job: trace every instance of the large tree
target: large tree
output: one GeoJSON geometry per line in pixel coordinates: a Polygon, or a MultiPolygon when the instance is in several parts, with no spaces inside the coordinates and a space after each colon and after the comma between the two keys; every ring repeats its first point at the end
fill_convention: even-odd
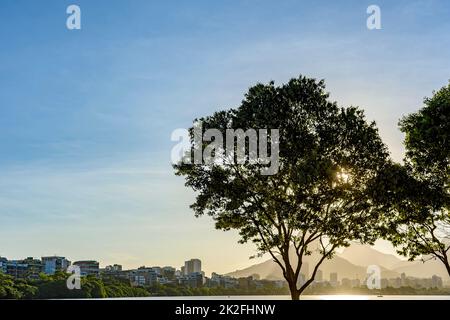
{"type": "MultiPolygon", "coordinates": [[[[192,159],[192,152],[186,156],[193,161],[184,161],[174,165],[176,173],[185,177],[186,185],[196,192],[196,202],[191,206],[197,216],[206,214],[212,216],[218,229],[226,230],[235,229],[239,231],[242,243],[252,241],[256,244],[259,254],[269,254],[279,266],[289,286],[292,299],[298,299],[303,291],[312,283],[320,265],[335,254],[336,248],[346,246],[355,240],[364,243],[373,243],[378,235],[374,232],[380,211],[374,208],[369,190],[371,183],[388,160],[387,150],[380,138],[375,123],[368,123],[361,109],[354,107],[342,108],[330,101],[323,82],[301,76],[281,86],[259,84],[251,87],[238,108],[217,112],[210,116],[195,120],[202,123],[202,132],[212,128],[226,136],[226,129],[279,129],[279,142],[269,139],[279,147],[279,171],[275,174],[262,174],[261,168],[266,165],[259,162],[239,162],[236,157],[198,163],[192,159]],[[302,283],[299,279],[305,256],[311,254],[316,249],[320,257],[312,267],[312,271],[302,283]]],[[[193,149],[204,149],[212,147],[204,140],[200,145],[195,142],[195,130],[191,127],[190,136],[193,149]]],[[[250,144],[247,140],[246,149],[250,153],[250,144]]]]}
{"type": "Polygon", "coordinates": [[[450,215],[449,211],[450,203],[450,84],[433,93],[432,98],[425,98],[424,105],[422,109],[403,118],[399,123],[401,131],[405,133],[405,140],[406,154],[403,169],[397,168],[397,175],[391,174],[391,183],[383,183],[390,188],[389,201],[382,200],[385,205],[390,205],[390,230],[387,230],[387,236],[399,250],[399,252],[412,260],[418,257],[425,261],[431,259],[437,259],[443,263],[450,276],[450,215]]]}

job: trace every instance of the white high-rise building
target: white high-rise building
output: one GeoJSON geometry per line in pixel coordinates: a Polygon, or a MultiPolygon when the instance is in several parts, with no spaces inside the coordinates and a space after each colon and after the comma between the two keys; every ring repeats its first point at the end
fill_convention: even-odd
{"type": "Polygon", "coordinates": [[[319,282],[323,281],[323,274],[322,270],[318,269],[320,270],[317,270],[317,272],[315,276],[315,281],[319,282]]]}
{"type": "Polygon", "coordinates": [[[332,273],[330,273],[330,284],[334,287],[336,287],[338,284],[338,274],[334,272],[332,273]]]}
{"type": "Polygon", "coordinates": [[[309,268],[309,264],[307,262],[303,262],[301,269],[301,273],[303,273],[305,277],[305,278],[309,279],[310,275],[309,268]]]}

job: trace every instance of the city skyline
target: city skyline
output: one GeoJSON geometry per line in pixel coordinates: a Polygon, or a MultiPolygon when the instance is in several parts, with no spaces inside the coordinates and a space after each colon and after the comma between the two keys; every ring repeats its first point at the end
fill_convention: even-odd
{"type": "MultiPolygon", "coordinates": [[[[411,262],[400,260],[396,257],[362,245],[356,245],[348,248],[334,258],[320,267],[314,281],[319,282],[328,279],[332,282],[331,278],[334,273],[339,274],[341,278],[345,278],[350,279],[357,278],[361,280],[367,276],[369,266],[378,265],[381,269],[381,274],[382,278],[393,279],[397,278],[402,274],[419,279],[424,279],[439,275],[446,285],[450,287],[450,281],[448,281],[446,272],[441,264],[428,261],[425,265],[422,261],[411,262]]],[[[247,277],[256,274],[262,279],[279,280],[283,279],[281,274],[274,273],[274,270],[278,270],[276,265],[269,259],[261,263],[254,264],[244,269],[221,272],[214,270],[206,272],[205,270],[210,270],[207,265],[202,263],[202,260],[197,258],[183,259],[183,263],[172,264],[166,263],[158,264],[152,263],[129,266],[124,265],[119,261],[115,261],[115,263],[107,264],[94,257],[86,257],[82,260],[78,260],[66,255],[53,255],[36,257],[26,256],[15,259],[0,254],[0,267],[2,258],[9,261],[42,260],[44,270],[50,270],[50,274],[54,273],[55,268],[59,270],[71,264],[96,264],[96,268],[100,271],[104,271],[109,269],[114,270],[117,266],[122,270],[126,271],[141,269],[164,268],[168,267],[173,268],[182,275],[187,275],[191,273],[202,273],[205,277],[213,274],[226,275],[235,278],[247,277]],[[55,267],[55,259],[61,260],[59,269],[55,267]],[[52,262],[49,268],[44,261],[52,262]],[[266,269],[269,265],[266,264],[270,263],[270,268],[266,269]],[[264,265],[267,266],[262,269],[260,268],[264,265]]],[[[300,272],[304,275],[310,275],[311,271],[309,267],[309,262],[305,261],[300,272]]]]}
{"type": "MultiPolygon", "coordinates": [[[[71,257],[69,261],[86,261],[92,259],[92,256],[81,255],[74,257],[68,255],[55,253],[42,255],[43,254],[34,255],[26,254],[21,256],[17,255],[11,255],[9,256],[0,251],[0,257],[7,258],[10,260],[19,260],[24,259],[24,257],[38,258],[39,257],[71,257]]],[[[161,263],[155,261],[162,261],[157,257],[152,260],[148,260],[148,261],[144,263],[130,264],[121,262],[117,260],[109,261],[105,261],[101,259],[96,259],[101,265],[105,266],[109,266],[119,264],[126,269],[131,269],[136,268],[139,266],[152,266],[150,265],[179,266],[175,263],[161,263]]],[[[239,268],[230,269],[226,270],[216,270],[206,267],[204,271],[210,274],[215,273],[227,274],[232,272],[250,267],[256,263],[267,261],[272,259],[266,255],[258,259],[248,259],[248,263],[244,264],[239,268]]],[[[377,251],[384,254],[393,254],[388,250],[379,250],[379,248],[376,248],[377,251]]],[[[394,255],[399,259],[406,261],[402,256],[394,255]]],[[[185,266],[188,261],[180,260],[184,261],[180,268],[185,266]]],[[[193,258],[193,260],[198,260],[203,261],[202,259],[193,258]]]]}
{"type": "MultiPolygon", "coordinates": [[[[129,280],[130,285],[141,287],[159,285],[179,285],[197,288],[205,286],[210,287],[220,286],[226,288],[232,287],[249,288],[255,285],[259,280],[271,283],[279,288],[286,287],[285,281],[281,279],[266,279],[255,273],[250,275],[237,277],[227,274],[223,275],[213,272],[210,277],[206,276],[202,268],[201,260],[194,258],[185,261],[183,265],[178,269],[172,266],[142,266],[131,269],[123,269],[121,264],[108,265],[101,268],[99,262],[94,260],[74,261],[73,263],[65,257],[59,256],[42,257],[41,260],[30,257],[20,260],[10,260],[0,256],[0,273],[12,276],[17,279],[39,280],[41,273],[50,276],[58,272],[66,272],[70,274],[75,271],[68,266],[78,266],[80,276],[94,276],[98,278],[110,277],[129,280]]],[[[339,273],[333,271],[327,275],[319,268],[311,288],[339,288],[343,289],[358,288],[366,286],[370,289],[403,288],[432,288],[439,289],[450,287],[450,282],[444,282],[442,278],[436,275],[429,277],[412,277],[403,272],[399,277],[387,277],[380,273],[377,287],[369,287],[370,274],[353,277],[339,277],[339,273]]],[[[302,269],[298,282],[301,286],[309,276],[309,266],[306,262],[302,269]]]]}
{"type": "MultiPolygon", "coordinates": [[[[422,105],[422,99],[447,83],[450,70],[447,62],[450,43],[446,35],[450,5],[444,1],[378,1],[382,13],[383,29],[369,32],[366,27],[366,9],[370,1],[352,1],[322,5],[289,1],[281,5],[264,1],[255,6],[250,3],[221,4],[204,1],[193,4],[152,4],[145,1],[135,1],[131,4],[78,2],[83,14],[82,30],[69,32],[65,27],[67,3],[48,2],[19,5],[17,1],[2,1],[0,15],[1,50],[0,139],[0,233],[4,239],[0,254],[15,257],[41,254],[48,255],[65,253],[79,260],[92,256],[109,265],[121,260],[125,266],[167,263],[173,265],[183,257],[201,254],[208,271],[225,272],[243,268],[267,258],[248,260],[255,252],[253,245],[237,245],[238,233],[215,231],[209,218],[196,219],[189,207],[193,200],[193,193],[186,189],[182,179],[174,176],[170,161],[170,133],[177,128],[189,127],[193,118],[202,116],[224,106],[235,107],[252,84],[274,80],[279,84],[301,73],[325,80],[332,99],[340,105],[358,105],[364,109],[369,119],[376,121],[394,159],[400,161],[403,155],[402,136],[396,125],[403,115],[418,110],[422,105]]],[[[378,250],[394,253],[387,243],[377,242],[378,250]]]]}

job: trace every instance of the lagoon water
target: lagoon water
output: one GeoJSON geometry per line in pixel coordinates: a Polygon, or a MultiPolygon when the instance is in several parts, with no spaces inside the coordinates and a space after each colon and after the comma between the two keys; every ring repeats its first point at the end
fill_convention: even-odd
{"type": "MultiPolygon", "coordinates": [[[[450,295],[443,295],[439,296],[433,295],[387,295],[383,296],[371,295],[306,295],[301,297],[301,300],[450,300],[450,295]]],[[[265,296],[188,296],[166,297],[148,297],[126,298],[113,298],[120,300],[290,300],[290,296],[286,295],[269,295],[265,296]]],[[[111,298],[106,300],[112,300],[111,298]]]]}

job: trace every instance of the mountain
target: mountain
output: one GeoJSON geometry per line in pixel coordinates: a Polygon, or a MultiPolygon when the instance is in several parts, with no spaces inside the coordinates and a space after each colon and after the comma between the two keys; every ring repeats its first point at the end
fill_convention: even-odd
{"type": "Polygon", "coordinates": [[[431,260],[424,263],[421,261],[410,261],[402,260],[395,256],[394,255],[382,253],[371,247],[359,244],[355,244],[345,249],[341,254],[337,255],[345,259],[354,264],[362,266],[367,266],[372,264],[381,266],[391,270],[399,274],[404,273],[408,276],[423,278],[438,275],[445,281],[449,280],[449,276],[443,264],[439,261],[431,260]]]}
{"type": "MultiPolygon", "coordinates": [[[[424,278],[428,278],[434,275],[440,276],[444,281],[448,281],[449,277],[444,266],[438,261],[430,261],[423,263],[420,261],[408,261],[402,260],[394,255],[386,254],[366,245],[355,244],[345,249],[342,253],[338,253],[330,260],[325,260],[319,269],[323,274],[323,279],[328,280],[331,272],[337,272],[339,280],[346,278],[354,279],[355,278],[364,279],[366,275],[367,266],[372,265],[376,265],[380,266],[382,278],[394,278],[399,277],[403,272],[408,276],[424,278]]],[[[264,262],[253,265],[247,268],[226,274],[233,277],[246,277],[255,274],[259,274],[262,279],[277,280],[283,279],[281,270],[277,264],[270,259],[264,262]]],[[[314,265],[319,258],[319,255],[314,253],[310,256],[306,256],[304,260],[308,264],[309,270],[303,267],[301,272],[310,274],[314,265]]],[[[294,253],[290,261],[295,261],[294,253]]]]}
{"type": "MultiPolygon", "coordinates": [[[[323,272],[323,277],[325,280],[329,279],[330,273],[337,272],[339,279],[346,278],[354,279],[355,278],[364,279],[366,276],[367,265],[357,265],[338,255],[336,255],[333,259],[324,261],[319,269],[323,272]]],[[[281,270],[277,264],[270,259],[266,261],[241,270],[237,270],[226,275],[234,277],[246,277],[255,274],[259,274],[262,279],[277,280],[283,279],[281,270]]],[[[311,273],[314,266],[320,257],[317,253],[313,253],[312,255],[306,256],[304,260],[308,265],[308,270],[302,267],[302,273],[311,273]]],[[[381,265],[380,265],[382,277],[389,278],[398,277],[399,273],[388,269],[381,265]]],[[[295,257],[291,256],[291,261],[295,261],[295,257]]]]}
{"type": "Polygon", "coordinates": [[[368,267],[366,266],[371,265],[376,265],[384,267],[384,268],[393,270],[394,268],[408,266],[412,263],[407,261],[400,259],[394,255],[390,254],[386,254],[379,251],[369,246],[365,245],[358,244],[354,244],[349,247],[345,248],[343,252],[337,255],[340,257],[356,265],[368,267]]]}

